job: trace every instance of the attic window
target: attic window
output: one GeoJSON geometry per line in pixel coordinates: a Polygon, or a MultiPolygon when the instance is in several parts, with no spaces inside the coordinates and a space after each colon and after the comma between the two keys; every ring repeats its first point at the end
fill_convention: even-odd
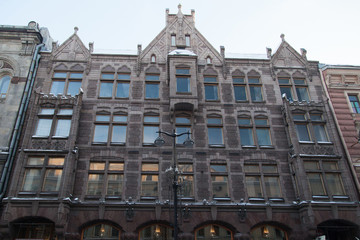
{"type": "Polygon", "coordinates": [[[189,47],[190,47],[190,35],[186,35],[185,38],[186,46],[189,47]]]}
{"type": "Polygon", "coordinates": [[[151,63],[156,63],[156,56],[153,54],[151,57],[151,63]]]}
{"type": "Polygon", "coordinates": [[[176,35],[171,35],[171,46],[176,46],[176,35]]]}
{"type": "Polygon", "coordinates": [[[206,59],[206,63],[208,64],[212,64],[212,60],[210,56],[209,55],[206,59]]]}

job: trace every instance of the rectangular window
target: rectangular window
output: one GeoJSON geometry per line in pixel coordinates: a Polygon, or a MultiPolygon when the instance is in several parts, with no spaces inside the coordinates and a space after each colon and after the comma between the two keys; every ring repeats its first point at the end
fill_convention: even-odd
{"type": "Polygon", "coordinates": [[[154,197],[158,196],[158,164],[156,163],[143,163],[142,165],[141,186],[141,196],[144,197],[154,197]]]}
{"type": "Polygon", "coordinates": [[[223,142],[222,123],[222,119],[220,118],[209,118],[207,119],[208,127],[208,139],[209,145],[210,145],[217,146],[215,145],[223,146],[223,142]]]}
{"type": "Polygon", "coordinates": [[[25,172],[23,184],[22,191],[35,191],[58,192],[60,189],[61,180],[64,162],[64,157],[54,157],[32,156],[27,159],[27,163],[25,167],[25,172]]]}
{"type": "Polygon", "coordinates": [[[220,164],[210,164],[210,169],[212,182],[213,198],[228,198],[229,196],[228,187],[228,183],[227,170],[226,165],[220,164]]]}
{"type": "Polygon", "coordinates": [[[250,86],[250,90],[251,100],[254,102],[259,102],[263,101],[262,92],[262,87],[260,86],[250,86]]]}
{"type": "Polygon", "coordinates": [[[105,98],[111,98],[112,96],[113,86],[113,82],[103,81],[101,81],[100,88],[100,92],[99,96],[105,98]]]}
{"type": "Polygon", "coordinates": [[[53,119],[39,119],[37,124],[36,129],[35,135],[38,136],[43,136],[45,137],[50,135],[53,119]]]}
{"type": "Polygon", "coordinates": [[[112,137],[111,142],[114,143],[125,143],[126,139],[126,125],[113,125],[112,132],[112,137]]]}
{"type": "Polygon", "coordinates": [[[149,145],[153,145],[155,140],[159,135],[157,132],[159,131],[159,116],[144,116],[143,138],[143,144],[149,145]]]}
{"type": "Polygon", "coordinates": [[[90,195],[101,195],[102,191],[102,188],[104,180],[104,175],[102,174],[89,174],[88,179],[87,194],[90,195]]]}
{"type": "Polygon", "coordinates": [[[190,47],[190,36],[189,35],[185,35],[185,40],[187,48],[188,47],[190,47]]]}
{"type": "Polygon", "coordinates": [[[271,144],[270,131],[268,123],[268,119],[262,118],[256,118],[255,120],[256,132],[258,144],[260,146],[270,146],[271,144]]]}
{"type": "Polygon", "coordinates": [[[145,98],[148,99],[158,99],[159,97],[159,75],[146,75],[145,92],[145,98]]]}
{"type": "Polygon", "coordinates": [[[108,141],[108,137],[109,125],[95,125],[94,138],[93,140],[94,142],[105,143],[108,141]]]}
{"type": "Polygon", "coordinates": [[[289,101],[293,101],[292,86],[290,82],[290,78],[279,78],[278,80],[280,87],[281,94],[283,97],[284,93],[289,101]]]}
{"type": "Polygon", "coordinates": [[[171,46],[176,46],[176,35],[171,35],[171,46]]]}
{"type": "Polygon", "coordinates": [[[193,165],[191,164],[187,164],[183,163],[178,165],[178,168],[181,174],[180,181],[181,179],[180,191],[181,189],[181,196],[185,198],[193,198],[194,196],[194,186],[193,169],[193,165]]]}
{"type": "Polygon", "coordinates": [[[70,131],[71,121],[70,119],[58,119],[57,124],[55,130],[55,136],[58,136],[65,137],[69,136],[70,131]]]}
{"type": "Polygon", "coordinates": [[[129,98],[130,79],[130,74],[122,73],[118,73],[118,78],[116,92],[116,98],[129,98]]]}
{"type": "Polygon", "coordinates": [[[308,88],[307,88],[305,79],[294,79],[294,82],[297,95],[298,99],[298,101],[310,101],[309,95],[308,92],[308,88]]]}
{"type": "Polygon", "coordinates": [[[113,115],[113,117],[110,116],[112,115],[99,115],[96,115],[94,134],[93,142],[96,143],[102,143],[102,144],[106,143],[110,140],[111,144],[125,144],[126,140],[127,124],[127,116],[125,115],[113,115]]]}
{"type": "Polygon", "coordinates": [[[246,88],[246,86],[234,85],[234,90],[235,100],[238,101],[247,101],[246,88]]]}
{"type": "Polygon", "coordinates": [[[254,146],[254,140],[253,131],[250,118],[239,118],[238,120],[240,136],[241,144],[243,146],[254,146]]]}
{"type": "Polygon", "coordinates": [[[179,77],[175,78],[177,79],[177,92],[182,93],[189,93],[190,91],[190,81],[189,77],[179,77]]]}
{"type": "Polygon", "coordinates": [[[205,92],[205,100],[214,101],[219,100],[218,94],[218,90],[217,77],[215,76],[204,76],[205,92]]]}
{"type": "MultiPolygon", "coordinates": [[[[177,116],[175,120],[176,128],[176,133],[179,134],[187,132],[191,132],[191,121],[189,117],[185,116],[177,116]]],[[[179,144],[183,144],[187,138],[189,136],[186,134],[183,135],[176,138],[176,143],[179,144]]]]}
{"type": "Polygon", "coordinates": [[[359,100],[357,95],[350,95],[348,96],[352,110],[355,113],[360,113],[360,105],[359,100]]]}
{"type": "Polygon", "coordinates": [[[51,87],[50,92],[51,93],[55,95],[62,94],[67,94],[73,96],[79,94],[79,90],[81,87],[83,75],[83,73],[77,72],[54,72],[53,78],[52,79],[52,83],[51,87]]]}

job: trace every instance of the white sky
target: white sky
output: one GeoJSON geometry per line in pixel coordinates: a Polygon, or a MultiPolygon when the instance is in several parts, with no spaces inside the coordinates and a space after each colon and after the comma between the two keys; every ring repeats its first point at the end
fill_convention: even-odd
{"type": "Polygon", "coordinates": [[[228,53],[259,54],[266,54],[266,47],[272,48],[274,53],[281,41],[280,37],[281,33],[285,33],[285,38],[299,53],[301,48],[306,48],[308,60],[316,60],[322,63],[360,65],[360,0],[230,0],[105,0],[63,0],[59,1],[47,0],[0,0],[0,25],[27,25],[29,21],[37,21],[41,27],[47,27],[53,39],[61,44],[73,33],[76,25],[79,29],[78,34],[87,47],[89,42],[94,42],[95,50],[102,49],[111,49],[136,50],[138,44],[142,44],[144,49],[150,42],[165,26],[165,9],[169,8],[171,14],[175,14],[178,10],[177,6],[181,2],[183,14],[191,14],[191,9],[195,9],[195,26],[219,52],[222,44],[228,53]]]}

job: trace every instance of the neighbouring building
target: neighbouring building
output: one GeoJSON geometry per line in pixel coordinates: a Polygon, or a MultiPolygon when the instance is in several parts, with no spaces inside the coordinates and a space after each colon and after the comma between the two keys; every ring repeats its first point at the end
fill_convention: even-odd
{"type": "Polygon", "coordinates": [[[16,150],[20,131],[31,92],[32,84],[34,81],[37,67],[38,57],[38,53],[41,47],[46,45],[41,43],[50,39],[48,32],[45,28],[39,29],[37,22],[31,22],[26,26],[0,25],[0,117],[0,174],[1,178],[0,183],[0,198],[3,198],[16,150]]]}
{"type": "Polygon", "coordinates": [[[325,236],[329,239],[353,239],[359,236],[359,198],[353,171],[345,153],[322,83],[317,61],[308,61],[305,48],[299,53],[292,48],[282,34],[280,47],[273,53],[269,48],[263,56],[245,56],[225,53],[224,46],[218,52],[194,26],[195,10],[189,15],[183,14],[179,5],[178,14],[171,14],[166,9],[166,26],[145,49],[139,44],[136,53],[96,53],[92,44],[87,48],[77,35],[78,29],[62,45],[53,44],[52,51],[43,51],[27,113],[8,192],[4,199],[0,227],[1,239],[112,239],[172,239],[177,231],[177,239],[251,239],[302,240],[325,236]],[[174,172],[179,173],[177,194],[178,218],[174,232],[174,172]],[[155,146],[154,142],[161,135],[166,143],[160,147],[155,146]],[[183,147],[182,142],[191,143],[190,138],[195,142],[191,148],[183,147]],[[191,133],[176,137],[173,133],[191,133]]]}
{"type": "Polygon", "coordinates": [[[333,110],[335,119],[337,123],[339,132],[340,132],[347,156],[353,165],[357,175],[357,178],[360,178],[360,105],[359,101],[360,91],[360,66],[340,65],[331,65],[321,64],[320,66],[323,76],[323,81],[326,87],[331,106],[333,110]]]}

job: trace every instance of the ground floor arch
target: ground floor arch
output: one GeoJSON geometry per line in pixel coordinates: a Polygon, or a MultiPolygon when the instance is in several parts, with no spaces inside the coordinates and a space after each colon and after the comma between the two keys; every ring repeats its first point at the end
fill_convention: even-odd
{"type": "Polygon", "coordinates": [[[40,240],[38,239],[47,240],[57,240],[55,229],[55,223],[50,220],[46,218],[40,217],[24,217],[14,221],[10,224],[11,234],[15,240],[20,239],[33,239],[40,240]]]}
{"type": "Polygon", "coordinates": [[[263,222],[265,223],[260,223],[251,228],[250,235],[250,239],[253,240],[288,240],[289,233],[290,229],[285,226],[276,222],[263,222]]]}
{"type": "Polygon", "coordinates": [[[317,229],[317,233],[319,237],[324,236],[325,236],[326,240],[349,240],[360,239],[359,228],[359,226],[351,222],[345,220],[337,219],[335,220],[328,220],[318,224],[317,229]]]}

